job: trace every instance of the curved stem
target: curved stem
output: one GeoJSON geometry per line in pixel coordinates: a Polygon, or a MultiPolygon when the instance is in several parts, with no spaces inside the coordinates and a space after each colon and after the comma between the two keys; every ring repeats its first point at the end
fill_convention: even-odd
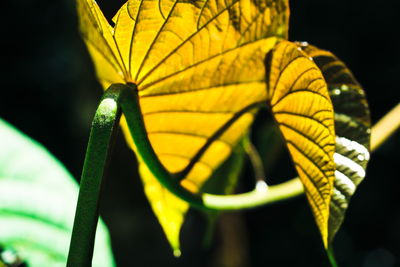
{"type": "Polygon", "coordinates": [[[122,110],[125,115],[130,132],[132,136],[136,151],[157,180],[166,188],[178,197],[186,201],[192,206],[200,209],[215,210],[233,210],[253,208],[299,195],[303,192],[301,182],[297,179],[278,185],[268,187],[265,182],[259,181],[256,187],[253,191],[246,193],[234,195],[216,195],[205,193],[194,194],[182,187],[179,182],[175,181],[159,160],[153,149],[148,137],[143,120],[139,104],[137,92],[131,89],[127,90],[128,85],[118,84],[111,85],[116,90],[127,93],[122,96],[120,101],[122,110]]]}
{"type": "Polygon", "coordinates": [[[208,209],[223,210],[234,210],[251,209],[289,199],[301,195],[304,191],[303,186],[299,178],[295,178],[277,185],[269,186],[264,182],[258,180],[256,188],[252,191],[245,193],[233,195],[216,195],[205,193],[203,193],[203,198],[204,204],[208,209]]]}
{"type": "Polygon", "coordinates": [[[111,86],[114,90],[118,90],[121,94],[120,104],[128,125],[136,150],[140,157],[147,166],[156,179],[166,188],[171,192],[189,203],[193,206],[202,209],[206,208],[200,196],[192,193],[181,186],[178,182],[173,179],[171,174],[167,171],[160,161],[153,149],[148,137],[143,120],[138,99],[136,88],[121,84],[114,84],[111,86]]]}
{"type": "Polygon", "coordinates": [[[109,157],[115,138],[114,138],[118,128],[118,123],[121,113],[115,98],[119,96],[108,90],[105,94],[96,111],[91,130],[80,183],[80,187],[76,211],[71,239],[69,252],[67,262],[67,266],[72,267],[84,267],[91,266],[96,229],[99,215],[98,210],[98,206],[102,183],[108,164],[109,157]]]}
{"type": "Polygon", "coordinates": [[[399,103],[388,113],[375,124],[372,129],[371,136],[371,151],[375,150],[395,132],[400,126],[400,103],[399,103]]]}

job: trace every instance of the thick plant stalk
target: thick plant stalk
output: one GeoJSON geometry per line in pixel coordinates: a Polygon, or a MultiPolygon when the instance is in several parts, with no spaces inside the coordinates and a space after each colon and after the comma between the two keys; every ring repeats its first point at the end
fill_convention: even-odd
{"type": "Polygon", "coordinates": [[[98,210],[99,197],[101,190],[103,178],[106,170],[109,157],[115,139],[114,136],[117,131],[119,118],[121,113],[115,99],[116,95],[111,91],[107,91],[100,103],[97,110],[93,121],[83,168],[77,205],[72,234],[67,263],[67,266],[72,267],[91,266],[96,229],[99,215],[98,210]]]}

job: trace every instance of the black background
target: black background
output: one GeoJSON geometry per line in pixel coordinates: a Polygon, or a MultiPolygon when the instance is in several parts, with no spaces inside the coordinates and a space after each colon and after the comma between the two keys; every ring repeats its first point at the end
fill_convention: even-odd
{"type": "MultiPolygon", "coordinates": [[[[101,90],[95,79],[90,59],[78,34],[73,0],[21,0],[4,2],[2,10],[1,44],[2,42],[0,116],[43,144],[58,158],[62,161],[75,177],[79,177],[89,132],[89,128],[101,90]]],[[[142,191],[140,180],[137,176],[135,159],[120,135],[113,156],[101,208],[101,212],[110,229],[115,257],[119,266],[224,266],[221,262],[228,262],[237,256],[242,259],[243,265],[231,264],[225,266],[328,266],[320,238],[309,208],[304,197],[252,211],[226,215],[220,224],[224,226],[225,231],[218,229],[215,241],[209,250],[201,247],[201,237],[204,230],[204,219],[198,212],[191,211],[183,228],[182,243],[183,257],[175,259],[142,191]],[[223,242],[229,239],[229,245],[223,242]],[[224,249],[229,251],[226,257],[224,249]]],[[[400,33],[396,24],[400,5],[398,1],[328,0],[324,1],[312,0],[305,1],[291,0],[290,40],[305,41],[331,51],[344,60],[364,87],[370,104],[373,123],[400,101],[398,80],[400,68],[400,54],[396,37],[400,33]]],[[[397,155],[400,150],[400,136],[398,132],[374,153],[368,168],[367,177],[352,200],[345,222],[335,241],[334,245],[340,266],[352,266],[379,267],[400,266],[400,203],[398,166],[400,160],[397,155]]],[[[99,3],[110,16],[123,1],[105,0],[99,3]]],[[[279,164],[272,173],[287,174],[286,165],[279,164]]]]}

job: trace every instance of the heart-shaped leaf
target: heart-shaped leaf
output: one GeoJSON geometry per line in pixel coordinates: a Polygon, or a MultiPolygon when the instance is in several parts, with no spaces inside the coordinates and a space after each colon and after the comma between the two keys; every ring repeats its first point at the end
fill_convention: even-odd
{"type": "Polygon", "coordinates": [[[356,188],[365,176],[365,172],[369,158],[371,125],[368,104],[363,89],[343,62],[330,52],[322,50],[314,46],[303,43],[299,44],[307,54],[313,58],[315,62],[321,70],[328,85],[330,95],[334,106],[335,114],[336,145],[335,160],[336,167],[335,176],[336,176],[330,210],[329,225],[329,242],[331,243],[335,235],[342,223],[351,197],[355,192],[356,188]]]}
{"type": "Polygon", "coordinates": [[[326,248],[328,244],[328,223],[331,198],[335,176],[334,154],[335,150],[335,136],[333,108],[325,81],[321,72],[315,63],[296,44],[285,41],[281,41],[267,57],[265,65],[269,68],[268,81],[268,101],[274,118],[278,124],[304,188],[326,248]]]}
{"type": "MultiPolygon", "coordinates": [[[[258,106],[266,101],[264,57],[280,39],[287,37],[288,7],[288,0],[230,0],[226,1],[210,0],[179,1],[173,0],[130,0],[124,4],[113,19],[115,26],[110,26],[97,5],[93,0],[77,0],[81,32],[94,62],[98,78],[105,89],[112,83],[135,83],[138,89],[139,100],[145,124],[151,144],[163,165],[173,174],[183,174],[182,186],[195,193],[212,173],[230,154],[233,148],[246,132],[258,106]]],[[[140,159],[140,170],[146,193],[158,218],[176,252],[179,245],[179,230],[189,205],[173,196],[163,188],[151,174],[145,162],[140,159]]],[[[129,143],[130,135],[123,119],[123,128],[129,143]]]]}
{"type": "MultiPolygon", "coordinates": [[[[29,266],[65,266],[67,258],[68,248],[71,237],[72,228],[78,194],[78,185],[64,167],[47,151],[39,144],[26,137],[4,121],[0,120],[0,244],[7,249],[14,249],[29,266]]],[[[98,227],[93,262],[94,266],[114,266],[108,233],[104,223],[100,221],[98,227]]]]}

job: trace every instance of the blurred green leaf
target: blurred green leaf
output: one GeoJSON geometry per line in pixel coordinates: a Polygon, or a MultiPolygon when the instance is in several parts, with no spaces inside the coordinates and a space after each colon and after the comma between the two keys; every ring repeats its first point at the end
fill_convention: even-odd
{"type": "MultiPolygon", "coordinates": [[[[11,248],[17,251],[19,256],[31,266],[65,266],[66,263],[78,192],[78,185],[62,164],[49,153],[43,146],[24,135],[0,118],[0,244],[6,248],[11,248]]],[[[100,221],[98,227],[93,262],[93,266],[102,266],[106,267],[115,265],[113,260],[108,232],[104,223],[100,221]]]]}

